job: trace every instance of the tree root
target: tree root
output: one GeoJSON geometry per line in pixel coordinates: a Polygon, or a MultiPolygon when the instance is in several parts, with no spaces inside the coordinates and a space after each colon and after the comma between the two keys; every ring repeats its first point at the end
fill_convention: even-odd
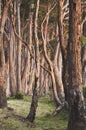
{"type": "Polygon", "coordinates": [[[68,104],[65,100],[65,103],[60,105],[56,108],[52,114],[52,116],[56,116],[61,110],[66,109],[68,110],[69,108],[68,104]]]}

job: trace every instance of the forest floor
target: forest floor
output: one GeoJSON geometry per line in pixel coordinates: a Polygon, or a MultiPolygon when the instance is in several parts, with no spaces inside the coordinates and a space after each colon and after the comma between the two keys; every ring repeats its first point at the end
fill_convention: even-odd
{"type": "Polygon", "coordinates": [[[66,110],[62,110],[62,111],[58,113],[58,115],[54,117],[53,118],[52,113],[55,109],[55,106],[53,102],[47,97],[40,97],[39,100],[37,111],[35,123],[33,124],[32,124],[25,120],[25,119],[27,116],[29,112],[31,100],[31,97],[24,97],[24,99],[23,100],[9,99],[8,101],[8,105],[9,109],[3,109],[5,110],[0,109],[0,130],[66,130],[67,126],[68,115],[66,110]]]}

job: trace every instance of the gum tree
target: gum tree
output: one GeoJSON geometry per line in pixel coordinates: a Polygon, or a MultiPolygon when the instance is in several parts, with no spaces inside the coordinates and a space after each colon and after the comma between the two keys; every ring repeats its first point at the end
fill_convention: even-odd
{"type": "Polygon", "coordinates": [[[68,100],[70,109],[69,121],[68,126],[68,130],[86,130],[86,119],[84,111],[85,113],[85,107],[83,94],[82,89],[82,77],[81,60],[81,45],[80,41],[81,33],[81,0],[69,0],[69,36],[68,49],[67,47],[68,51],[67,50],[68,54],[68,57],[67,55],[68,61],[68,66],[69,82],[69,88],[68,86],[69,92],[68,90],[69,94],[68,100]]]}

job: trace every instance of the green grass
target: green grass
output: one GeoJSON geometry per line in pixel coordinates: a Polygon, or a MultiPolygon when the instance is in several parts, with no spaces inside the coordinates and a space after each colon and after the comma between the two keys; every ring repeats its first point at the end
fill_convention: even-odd
{"type": "Polygon", "coordinates": [[[25,120],[25,119],[29,112],[31,100],[31,97],[24,97],[24,99],[23,100],[9,99],[8,102],[8,107],[10,107],[14,109],[15,110],[11,110],[3,109],[5,110],[0,109],[0,130],[66,130],[67,126],[68,115],[66,111],[64,110],[59,113],[58,116],[53,117],[52,114],[53,110],[54,112],[55,107],[53,102],[47,97],[43,97],[39,98],[39,101],[37,111],[35,122],[36,123],[32,124],[25,120]]]}

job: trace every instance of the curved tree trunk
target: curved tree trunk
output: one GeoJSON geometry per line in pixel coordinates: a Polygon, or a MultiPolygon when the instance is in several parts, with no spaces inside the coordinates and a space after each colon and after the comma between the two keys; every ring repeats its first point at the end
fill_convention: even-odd
{"type": "Polygon", "coordinates": [[[64,89],[62,81],[62,58],[61,51],[59,43],[57,43],[56,51],[54,59],[54,67],[53,65],[54,69],[54,72],[56,83],[58,96],[60,100],[62,103],[63,104],[64,104],[64,100],[65,98],[64,93],[64,89]]]}
{"type": "MultiPolygon", "coordinates": [[[[48,10],[44,19],[41,26],[41,30],[43,42],[44,54],[46,60],[49,66],[50,70],[51,77],[52,81],[52,87],[54,99],[57,106],[61,106],[62,104],[58,96],[57,90],[56,81],[54,73],[54,70],[55,66],[54,68],[53,63],[50,59],[47,53],[47,46],[46,48],[47,44],[48,40],[47,42],[47,35],[48,37],[47,33],[48,35],[47,28],[48,28],[49,16],[50,12],[54,9],[55,5],[54,4],[52,8],[51,9],[49,5],[48,10]],[[43,26],[44,25],[45,22],[45,30],[43,26]]],[[[57,60],[56,58],[55,60],[57,60]]]]}
{"type": "Polygon", "coordinates": [[[59,36],[61,49],[62,55],[63,66],[62,77],[63,84],[64,88],[65,95],[65,99],[67,102],[68,92],[68,71],[67,58],[67,52],[66,48],[67,44],[66,46],[64,39],[63,25],[63,3],[64,1],[63,0],[59,0],[58,2],[57,0],[58,10],[58,24],[59,36]]]}

